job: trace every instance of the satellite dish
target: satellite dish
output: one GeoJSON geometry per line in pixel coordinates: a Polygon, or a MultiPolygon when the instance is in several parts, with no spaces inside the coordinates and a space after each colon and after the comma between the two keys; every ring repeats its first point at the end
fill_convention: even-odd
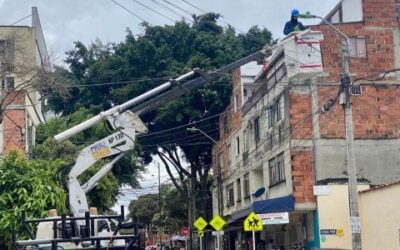
{"type": "Polygon", "coordinates": [[[255,196],[257,198],[263,195],[264,194],[266,189],[264,188],[266,187],[262,187],[260,188],[254,192],[253,196],[255,196]]]}

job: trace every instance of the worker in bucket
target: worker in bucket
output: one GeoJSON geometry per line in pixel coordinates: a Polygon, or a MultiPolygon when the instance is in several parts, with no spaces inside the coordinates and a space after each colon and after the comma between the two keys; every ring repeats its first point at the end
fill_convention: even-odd
{"type": "Polygon", "coordinates": [[[287,35],[294,31],[301,31],[305,29],[302,23],[298,21],[299,12],[297,9],[293,9],[291,12],[291,20],[285,23],[284,31],[283,31],[285,35],[287,35]]]}

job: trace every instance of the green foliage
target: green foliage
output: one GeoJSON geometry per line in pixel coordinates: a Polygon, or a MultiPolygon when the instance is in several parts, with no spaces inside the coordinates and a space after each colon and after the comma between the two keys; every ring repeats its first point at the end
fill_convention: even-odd
{"type": "MultiPolygon", "coordinates": [[[[76,41],[74,49],[68,52],[66,62],[69,67],[68,79],[75,79],[74,86],[71,90],[71,97],[58,102],[59,97],[56,93],[50,96],[50,105],[56,112],[60,112],[65,115],[70,115],[84,107],[89,113],[96,114],[117,104],[122,103],[163,83],[168,79],[180,75],[198,67],[206,71],[211,71],[226,65],[259,49],[265,45],[272,42],[271,33],[264,28],[253,27],[245,34],[236,34],[232,27],[224,28],[217,24],[218,14],[210,13],[196,17],[193,26],[182,21],[170,26],[152,26],[144,25],[145,29],[143,34],[134,37],[129,30],[123,42],[104,45],[98,41],[88,46],[76,41]]],[[[228,74],[218,80],[210,82],[186,95],[176,99],[141,117],[152,133],[180,126],[185,125],[214,116],[214,119],[210,119],[195,125],[206,132],[211,131],[214,138],[218,138],[218,119],[217,114],[223,112],[229,102],[232,89],[230,75],[228,74]]],[[[184,129],[172,131],[168,133],[160,133],[153,136],[145,136],[138,138],[137,142],[142,150],[135,155],[143,157],[146,163],[152,160],[152,156],[158,152],[159,147],[175,152],[179,147],[183,152],[183,156],[190,164],[191,179],[195,182],[195,188],[208,189],[207,177],[210,169],[211,155],[211,141],[201,136],[194,137],[184,129]]],[[[131,166],[132,173],[124,168],[116,168],[115,176],[120,182],[135,184],[126,173],[137,174],[131,166]]],[[[85,141],[95,137],[89,133],[73,139],[73,143],[81,139],[85,141]]],[[[116,187],[110,178],[107,188],[116,187]]],[[[71,149],[72,145],[63,145],[67,150],[71,149]]],[[[202,192],[203,197],[209,197],[208,193],[202,192]]],[[[60,156],[57,150],[54,155],[60,156]]],[[[202,202],[202,205],[210,203],[202,202]]]]}
{"type": "Polygon", "coordinates": [[[161,201],[161,216],[162,227],[174,232],[178,233],[181,227],[187,224],[187,199],[176,189],[168,185],[161,185],[161,200],[160,202],[158,194],[149,194],[138,197],[138,199],[131,202],[129,206],[129,217],[134,221],[138,221],[144,224],[149,228],[160,225],[160,211],[159,207],[161,201]]]}
{"type": "MultiPolygon", "coordinates": [[[[73,137],[69,140],[62,142],[54,142],[53,137],[57,134],[94,116],[87,109],[81,108],[69,116],[64,116],[51,119],[46,124],[42,124],[37,127],[37,144],[33,150],[34,158],[48,161],[63,160],[64,164],[59,170],[59,180],[67,191],[66,182],[68,172],[75,162],[79,150],[102,138],[106,137],[108,133],[103,124],[99,124],[73,137]]],[[[88,201],[91,206],[96,206],[100,212],[108,211],[111,206],[115,203],[117,199],[119,186],[125,184],[136,188],[139,184],[137,178],[140,177],[140,173],[144,168],[136,162],[137,156],[137,152],[133,151],[126,154],[120,161],[116,163],[111,172],[101,179],[97,186],[88,194],[88,201]]],[[[82,184],[96,173],[106,161],[100,161],[84,173],[79,179],[82,184]]]]}
{"type": "Polygon", "coordinates": [[[146,195],[140,196],[137,200],[133,200],[129,205],[129,214],[128,216],[134,221],[138,221],[141,223],[143,223],[149,227],[150,226],[154,216],[159,210],[159,205],[158,194],[148,194],[146,195]]]}
{"type": "Polygon", "coordinates": [[[25,212],[28,218],[37,217],[44,217],[49,209],[56,208],[59,213],[65,212],[65,194],[63,189],[59,186],[54,178],[56,172],[59,166],[63,164],[61,161],[28,161],[23,154],[13,150],[9,155],[0,160],[0,249],[10,248],[10,239],[12,230],[15,229],[22,238],[23,234],[21,229],[20,218],[22,213],[25,212]]]}

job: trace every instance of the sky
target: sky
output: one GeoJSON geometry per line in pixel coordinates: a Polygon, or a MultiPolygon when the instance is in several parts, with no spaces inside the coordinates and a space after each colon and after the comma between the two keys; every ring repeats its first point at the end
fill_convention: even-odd
{"type": "MultiPolygon", "coordinates": [[[[98,39],[104,43],[111,42],[119,42],[123,40],[128,27],[135,35],[139,35],[144,31],[140,24],[143,19],[152,25],[169,25],[174,23],[170,19],[181,20],[183,16],[189,17],[187,13],[202,14],[201,10],[222,14],[222,25],[228,23],[239,30],[244,31],[255,25],[266,28],[272,32],[274,39],[283,38],[282,32],[285,21],[289,20],[291,9],[296,8],[303,12],[309,11],[315,15],[325,16],[340,0],[0,0],[0,25],[7,25],[31,25],[30,15],[32,6],[37,6],[47,46],[53,63],[62,64],[66,51],[72,49],[74,41],[80,41],[87,45],[98,39]],[[160,13],[155,13],[145,8],[141,3],[160,13]],[[174,13],[158,4],[166,6],[179,14],[174,13]],[[131,13],[119,6],[115,2],[127,8],[131,13]]],[[[138,192],[130,190],[122,191],[128,195],[121,197],[119,204],[127,205],[131,199],[141,193],[158,192],[158,178],[156,163],[149,165],[148,172],[143,175],[142,186],[144,190],[138,192]]],[[[168,176],[165,170],[161,167],[161,182],[168,181],[168,176]]],[[[304,25],[317,23],[317,20],[305,20],[304,25]]]]}
{"type": "MultiPolygon", "coordinates": [[[[118,42],[124,39],[127,27],[135,34],[141,34],[144,30],[139,24],[143,21],[116,4],[116,2],[125,7],[131,12],[153,25],[174,24],[170,19],[179,20],[184,16],[188,17],[188,13],[203,14],[199,9],[219,13],[224,17],[220,21],[230,24],[243,32],[255,25],[266,28],[272,32],[274,38],[281,38],[284,22],[289,19],[291,9],[296,8],[301,12],[310,11],[314,14],[325,16],[340,0],[113,0],[69,0],[0,0],[0,24],[9,25],[31,14],[31,6],[37,6],[47,45],[54,63],[60,64],[65,57],[65,52],[71,49],[74,41],[80,41],[87,45],[98,38],[103,42],[118,42]],[[141,3],[159,12],[160,14],[155,13],[145,8],[141,3]],[[167,3],[167,1],[185,10],[186,13],[167,3]],[[158,3],[168,7],[178,13],[179,15],[157,4],[158,3]]],[[[20,25],[30,25],[30,17],[16,24],[20,25]]],[[[304,21],[305,24],[316,23],[316,20],[304,21]]]]}

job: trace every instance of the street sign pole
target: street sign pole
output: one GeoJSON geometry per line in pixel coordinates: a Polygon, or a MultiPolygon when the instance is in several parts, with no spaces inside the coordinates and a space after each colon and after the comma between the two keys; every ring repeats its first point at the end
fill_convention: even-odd
{"type": "Polygon", "coordinates": [[[203,241],[203,237],[200,237],[200,250],[204,249],[203,248],[202,246],[203,244],[202,243],[203,241]]]}
{"type": "Polygon", "coordinates": [[[256,244],[255,237],[255,232],[253,229],[252,233],[253,243],[253,250],[256,250],[256,247],[255,242],[256,244]]]}
{"type": "Polygon", "coordinates": [[[216,250],[219,250],[220,246],[220,238],[218,237],[220,237],[218,233],[217,236],[217,245],[216,250]]]}

